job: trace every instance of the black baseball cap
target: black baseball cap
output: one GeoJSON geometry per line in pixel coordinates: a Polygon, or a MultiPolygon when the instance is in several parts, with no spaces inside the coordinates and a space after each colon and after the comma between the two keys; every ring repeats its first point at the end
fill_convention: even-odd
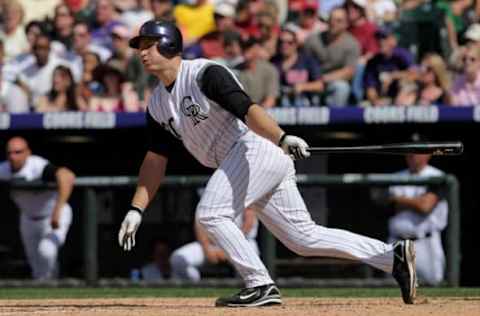
{"type": "Polygon", "coordinates": [[[260,44],[260,41],[256,38],[252,36],[241,42],[241,46],[242,50],[246,50],[252,47],[257,44],[260,44]]]}
{"type": "Polygon", "coordinates": [[[392,27],[388,26],[381,26],[375,33],[375,37],[378,39],[384,39],[392,35],[395,35],[394,30],[392,27]]]}

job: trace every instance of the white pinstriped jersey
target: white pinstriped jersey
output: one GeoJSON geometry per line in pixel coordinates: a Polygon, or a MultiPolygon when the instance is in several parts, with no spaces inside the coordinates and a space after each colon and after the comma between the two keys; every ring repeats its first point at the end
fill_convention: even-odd
{"type": "MultiPolygon", "coordinates": [[[[204,70],[211,65],[218,64],[206,59],[197,59],[195,60],[182,60],[176,80],[170,93],[162,83],[157,86],[153,93],[148,106],[148,110],[153,119],[159,123],[177,138],[181,140],[187,149],[199,162],[208,167],[217,168],[233,145],[238,139],[248,131],[248,127],[240,120],[205,95],[200,88],[200,81],[204,70]]],[[[242,85],[237,81],[239,86],[242,85]]]]}

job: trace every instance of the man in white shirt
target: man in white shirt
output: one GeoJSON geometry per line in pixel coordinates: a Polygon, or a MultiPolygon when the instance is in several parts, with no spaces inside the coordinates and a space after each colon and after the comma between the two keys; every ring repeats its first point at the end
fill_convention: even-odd
{"type": "Polygon", "coordinates": [[[72,210],[67,202],[72,192],[75,179],[75,175],[67,167],[56,167],[47,160],[39,156],[33,155],[26,140],[20,137],[13,137],[8,142],[6,148],[7,160],[0,163],[0,181],[27,181],[42,180],[46,182],[56,182],[57,189],[47,189],[37,191],[16,189],[11,190],[11,197],[21,211],[20,222],[20,231],[22,240],[31,269],[33,278],[39,280],[51,279],[57,277],[57,259],[59,248],[64,244],[72,219],[72,210]]]}
{"type": "Polygon", "coordinates": [[[52,78],[53,72],[57,66],[62,65],[71,68],[71,64],[67,61],[55,55],[50,49],[50,40],[48,36],[41,34],[35,40],[33,48],[33,54],[35,58],[35,62],[30,64],[21,71],[18,78],[20,83],[29,93],[32,104],[35,103],[35,99],[40,96],[44,95],[50,91],[52,87],[52,78]]]}

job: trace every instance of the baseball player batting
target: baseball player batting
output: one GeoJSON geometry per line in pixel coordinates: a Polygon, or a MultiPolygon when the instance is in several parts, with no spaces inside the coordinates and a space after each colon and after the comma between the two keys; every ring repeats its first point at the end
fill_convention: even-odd
{"type": "Polygon", "coordinates": [[[173,142],[181,142],[198,161],[208,167],[216,169],[209,181],[196,211],[196,218],[212,239],[224,252],[245,282],[245,288],[233,295],[216,299],[215,306],[244,307],[282,304],[280,292],[257,254],[233,220],[241,212],[247,207],[253,207],[257,212],[257,217],[280,241],[297,254],[305,256],[325,256],[358,260],[389,273],[399,282],[404,302],[410,304],[414,302],[416,290],[415,255],[413,241],[405,240],[390,244],[342,230],[327,228],[314,224],[296,185],[295,170],[293,159],[309,158],[308,145],[302,138],[286,134],[261,106],[253,103],[233,74],[225,67],[206,59],[186,60],[181,59],[182,37],[177,27],[169,22],[152,20],[143,24],[138,35],[130,40],[129,45],[138,51],[145,69],[160,80],[150,99],[146,113],[149,138],[148,149],[140,169],[137,187],[129,209],[121,225],[118,237],[120,246],[128,252],[135,244],[135,234],[139,227],[145,209],[154,196],[164,177],[173,142]]]}

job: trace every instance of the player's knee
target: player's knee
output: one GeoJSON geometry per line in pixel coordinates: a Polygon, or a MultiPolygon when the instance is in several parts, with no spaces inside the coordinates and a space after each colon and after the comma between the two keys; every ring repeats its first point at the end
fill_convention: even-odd
{"type": "Polygon", "coordinates": [[[52,240],[48,239],[44,239],[39,243],[38,250],[39,254],[43,259],[48,260],[52,260],[56,259],[57,253],[58,251],[57,246],[52,240]]]}
{"type": "Polygon", "coordinates": [[[188,265],[188,261],[186,259],[184,255],[178,252],[173,252],[173,253],[170,258],[170,263],[173,270],[184,270],[186,269],[188,265]]]}
{"type": "Polygon", "coordinates": [[[209,227],[220,225],[224,220],[229,220],[230,218],[229,217],[224,215],[220,210],[213,211],[210,208],[198,207],[196,213],[196,219],[197,223],[201,225],[203,228],[208,230],[209,227]]]}

